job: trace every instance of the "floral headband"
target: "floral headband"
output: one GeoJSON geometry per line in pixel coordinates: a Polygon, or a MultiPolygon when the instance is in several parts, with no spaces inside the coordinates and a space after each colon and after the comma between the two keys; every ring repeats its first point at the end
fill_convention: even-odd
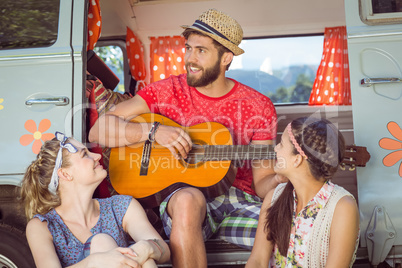
{"type": "Polygon", "coordinates": [[[56,192],[59,182],[59,178],[57,172],[60,167],[61,167],[62,163],[62,150],[63,148],[67,149],[70,153],[75,153],[79,150],[78,149],[70,143],[66,143],[67,139],[68,139],[64,134],[60,132],[56,132],[55,135],[58,141],[60,141],[60,147],[56,158],[55,165],[52,175],[51,180],[48,186],[48,190],[53,194],[56,194],[56,192]]]}
{"type": "Polygon", "coordinates": [[[307,155],[305,153],[300,146],[296,140],[293,134],[291,126],[291,124],[290,122],[287,126],[287,128],[290,140],[291,140],[294,146],[299,153],[301,155],[306,159],[308,159],[307,155]]]}

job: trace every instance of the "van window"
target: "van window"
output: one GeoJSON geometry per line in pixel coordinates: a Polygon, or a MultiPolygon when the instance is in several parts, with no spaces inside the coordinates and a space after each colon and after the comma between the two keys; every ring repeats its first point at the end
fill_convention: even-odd
{"type": "Polygon", "coordinates": [[[0,8],[0,49],[39,47],[49,46],[56,42],[58,30],[59,10],[60,3],[59,0],[43,0],[39,1],[33,0],[2,0],[0,8]]]}
{"type": "Polygon", "coordinates": [[[124,73],[124,65],[123,52],[121,47],[117,45],[101,45],[94,47],[94,52],[98,55],[120,80],[118,86],[113,90],[117,92],[123,93],[125,92],[124,73]]]}
{"type": "Polygon", "coordinates": [[[398,12],[402,12],[402,1],[400,0],[385,0],[387,1],[381,0],[372,0],[372,5],[373,13],[385,13],[398,12]]]}
{"type": "Polygon", "coordinates": [[[361,19],[363,23],[370,25],[396,24],[402,24],[402,0],[360,0],[359,3],[360,7],[359,10],[361,19]]]}
{"type": "Polygon", "coordinates": [[[310,96],[318,67],[322,58],[323,46],[323,34],[310,36],[300,36],[269,38],[249,39],[244,39],[240,45],[246,53],[235,57],[227,73],[227,77],[230,77],[257,90],[270,98],[276,104],[307,104],[310,96]]]}
{"type": "MultiPolygon", "coordinates": [[[[300,36],[269,38],[247,39],[243,40],[240,45],[246,52],[239,56],[235,56],[226,76],[232,78],[255,89],[270,98],[276,104],[307,104],[310,96],[318,67],[322,57],[324,35],[320,35],[300,36]]],[[[120,46],[112,45],[107,45],[100,41],[94,49],[97,54],[120,79],[120,83],[114,91],[124,92],[124,64],[122,50],[120,46]]]]}

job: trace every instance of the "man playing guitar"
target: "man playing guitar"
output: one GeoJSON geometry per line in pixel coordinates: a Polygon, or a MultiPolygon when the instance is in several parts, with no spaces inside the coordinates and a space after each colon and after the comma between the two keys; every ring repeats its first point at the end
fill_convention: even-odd
{"type": "MultiPolygon", "coordinates": [[[[167,148],[176,159],[186,159],[195,143],[183,128],[167,125],[162,122],[130,122],[133,118],[146,113],[159,114],[171,119],[181,126],[187,127],[206,122],[217,122],[229,129],[235,145],[261,144],[266,145],[273,144],[276,137],[277,118],[275,109],[270,99],[253,89],[225,76],[233,57],[245,52],[238,46],[244,36],[241,26],[231,17],[213,8],[201,14],[192,26],[183,26],[186,45],[185,63],[187,74],[170,77],[152,84],[139,91],[133,98],[123,102],[99,118],[90,131],[88,140],[110,147],[119,147],[145,142],[155,142],[167,148]]],[[[236,178],[231,187],[223,194],[216,197],[205,196],[199,189],[192,187],[184,187],[176,190],[163,200],[160,206],[161,216],[166,234],[170,238],[173,267],[207,267],[206,251],[204,241],[217,233],[219,238],[248,249],[252,248],[262,201],[267,192],[286,179],[275,174],[273,168],[275,159],[246,160],[237,170],[236,178]]]]}

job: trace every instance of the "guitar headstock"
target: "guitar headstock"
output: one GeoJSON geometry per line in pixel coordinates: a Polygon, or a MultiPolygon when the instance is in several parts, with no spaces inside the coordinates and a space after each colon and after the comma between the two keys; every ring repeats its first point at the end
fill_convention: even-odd
{"type": "Polygon", "coordinates": [[[366,147],[353,145],[347,145],[346,148],[344,157],[340,165],[340,169],[345,170],[345,166],[349,166],[349,171],[354,171],[356,166],[361,167],[365,167],[370,158],[370,155],[366,147]]]}

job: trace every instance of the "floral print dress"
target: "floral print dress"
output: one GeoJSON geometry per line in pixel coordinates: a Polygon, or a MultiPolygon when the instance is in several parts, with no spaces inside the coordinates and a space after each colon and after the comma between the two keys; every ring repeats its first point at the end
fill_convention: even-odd
{"type": "Polygon", "coordinates": [[[309,201],[307,205],[296,215],[297,199],[296,193],[293,190],[294,200],[294,207],[290,238],[287,256],[282,256],[279,252],[277,247],[275,246],[273,254],[271,258],[270,265],[271,268],[278,268],[303,267],[304,259],[307,249],[307,244],[313,227],[314,221],[320,209],[324,207],[328,200],[334,188],[334,184],[328,181],[327,181],[313,199],[309,201]]]}
{"type": "MultiPolygon", "coordinates": [[[[106,233],[113,237],[118,245],[121,247],[127,247],[129,242],[129,236],[123,229],[122,224],[123,218],[133,197],[124,195],[116,195],[109,198],[97,199],[100,207],[100,214],[99,219],[95,226],[91,230],[92,234],[106,233]]],[[[60,260],[62,267],[70,266],[78,262],[82,251],[83,251],[86,243],[77,239],[54,208],[51,211],[43,215],[38,214],[34,216],[42,221],[47,221],[48,228],[53,237],[54,244],[56,252],[60,260]]]]}

